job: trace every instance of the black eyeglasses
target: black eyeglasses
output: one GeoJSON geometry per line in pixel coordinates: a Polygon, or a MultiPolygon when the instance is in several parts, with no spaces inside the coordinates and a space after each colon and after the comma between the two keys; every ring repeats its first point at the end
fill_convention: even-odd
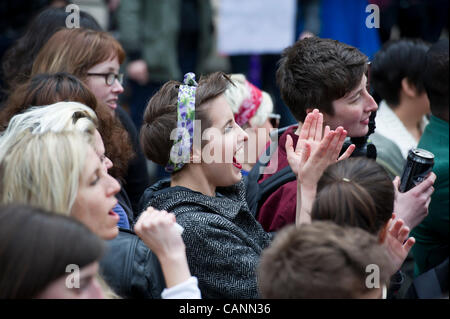
{"type": "Polygon", "coordinates": [[[278,128],[280,123],[281,116],[279,114],[271,113],[268,116],[268,118],[270,122],[273,127],[274,128],[278,128]]]}
{"type": "Polygon", "coordinates": [[[89,73],[86,75],[91,76],[103,76],[105,79],[105,81],[108,86],[112,86],[113,85],[115,80],[117,79],[120,85],[121,84],[123,83],[123,73],[118,74],[112,73],[89,73]]]}

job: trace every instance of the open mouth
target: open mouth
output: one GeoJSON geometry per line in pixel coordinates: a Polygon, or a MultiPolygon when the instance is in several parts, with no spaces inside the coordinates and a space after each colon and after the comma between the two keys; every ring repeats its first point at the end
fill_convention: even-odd
{"type": "Polygon", "coordinates": [[[233,157],[233,164],[236,168],[241,169],[242,169],[242,164],[239,163],[236,159],[236,157],[233,157]]]}
{"type": "Polygon", "coordinates": [[[115,109],[117,108],[117,103],[113,101],[108,102],[107,104],[110,108],[114,110],[115,109]]]}
{"type": "Polygon", "coordinates": [[[110,210],[108,213],[108,215],[115,219],[117,219],[118,222],[120,218],[120,216],[118,214],[113,211],[114,207],[118,204],[116,203],[110,210]]]}

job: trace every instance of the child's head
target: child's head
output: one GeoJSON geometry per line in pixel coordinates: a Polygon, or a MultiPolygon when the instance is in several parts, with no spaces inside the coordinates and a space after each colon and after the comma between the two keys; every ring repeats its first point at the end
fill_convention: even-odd
{"type": "Polygon", "coordinates": [[[301,122],[305,119],[307,113],[317,107],[324,115],[324,123],[334,129],[342,125],[351,137],[364,136],[368,131],[369,114],[377,109],[377,105],[366,89],[367,79],[365,74],[367,70],[367,57],[356,48],[334,40],[313,37],[301,40],[284,50],[277,72],[277,80],[283,100],[289,108],[296,119],[301,122]]]}
{"type": "Polygon", "coordinates": [[[324,172],[317,185],[317,195],[311,213],[312,220],[331,220],[340,225],[346,225],[361,228],[375,235],[379,235],[381,240],[383,240],[385,227],[392,215],[395,196],[394,186],[385,170],[373,160],[360,157],[343,160],[329,166],[324,172]]]}
{"type": "Polygon", "coordinates": [[[278,233],[270,247],[263,251],[258,271],[258,284],[260,293],[263,298],[293,298],[297,299],[310,298],[381,298],[383,284],[387,282],[390,271],[390,265],[388,257],[383,247],[379,245],[376,237],[359,228],[343,227],[328,221],[317,221],[310,224],[303,224],[299,228],[294,225],[287,226],[278,233]],[[379,288],[371,288],[366,285],[366,279],[373,271],[371,267],[378,267],[379,273],[378,282],[374,282],[379,288]]]}
{"type": "Polygon", "coordinates": [[[422,78],[425,65],[425,58],[429,45],[419,40],[403,39],[386,43],[381,50],[376,53],[371,65],[371,84],[375,92],[388,103],[391,108],[395,108],[401,103],[403,98],[408,97],[409,106],[416,109],[411,111],[412,113],[421,112],[425,114],[429,112],[429,102],[425,92],[422,78]]]}
{"type": "MultiPolygon", "coordinates": [[[[227,76],[219,71],[208,76],[202,77],[199,82],[195,94],[195,125],[201,125],[201,129],[197,126],[193,131],[193,146],[190,150],[190,159],[180,169],[172,172],[172,176],[183,171],[192,165],[200,165],[203,171],[212,184],[219,186],[231,185],[239,181],[241,177],[240,170],[234,160],[236,152],[242,149],[247,135],[235,122],[233,114],[225,98],[224,93],[231,82],[227,76]],[[196,143],[201,139],[201,143],[196,143]]],[[[144,121],[141,130],[141,141],[144,152],[148,158],[156,163],[167,167],[169,160],[177,126],[177,117],[179,90],[181,83],[174,81],[169,81],[152,97],[144,113],[144,121]]]]}
{"type": "Polygon", "coordinates": [[[431,111],[433,115],[448,122],[449,120],[449,44],[448,40],[444,39],[432,45],[426,56],[426,65],[424,73],[424,85],[429,98],[431,111]]]}

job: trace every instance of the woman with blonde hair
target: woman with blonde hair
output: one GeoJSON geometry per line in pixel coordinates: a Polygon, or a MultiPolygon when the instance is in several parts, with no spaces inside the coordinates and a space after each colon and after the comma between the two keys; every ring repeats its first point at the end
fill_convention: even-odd
{"type": "MultiPolygon", "coordinates": [[[[28,204],[73,217],[83,223],[101,238],[110,240],[116,238],[119,233],[117,226],[120,217],[112,210],[118,202],[115,197],[121,186],[107,172],[107,164],[101,162],[100,157],[94,150],[93,146],[102,140],[95,127],[96,119],[94,111],[79,103],[73,102],[62,102],[51,105],[33,108],[12,118],[7,129],[0,135],[0,177],[3,182],[0,192],[0,204],[17,203],[28,204]]],[[[175,223],[174,215],[149,209],[143,213],[135,228],[137,233],[143,240],[139,247],[147,255],[153,256],[144,245],[150,247],[157,257],[162,259],[161,266],[167,281],[168,289],[162,293],[169,298],[181,288],[172,289],[180,284],[193,292],[186,297],[199,296],[195,280],[191,277],[184,252],[184,246],[180,234],[172,227],[175,223]]],[[[119,263],[112,263],[102,258],[102,273],[113,274],[112,268],[120,268],[119,263]]],[[[157,282],[148,284],[158,286],[159,267],[145,268],[157,282]]],[[[104,277],[114,284],[123,281],[121,278],[104,277]]],[[[119,254],[114,250],[110,250],[105,258],[119,254]]],[[[160,291],[146,292],[156,297],[160,291]]]]}
{"type": "MultiPolygon", "coordinates": [[[[91,145],[93,136],[73,130],[56,132],[48,131],[41,134],[34,134],[29,130],[14,132],[15,140],[2,149],[0,177],[2,181],[0,200],[1,204],[14,203],[29,204],[63,214],[72,216],[86,224],[92,231],[102,238],[111,239],[118,235],[117,223],[120,217],[111,211],[117,202],[114,195],[119,191],[120,187],[117,181],[105,172],[97,155],[91,145]]],[[[0,145],[5,146],[4,142],[8,137],[9,132],[0,138],[0,145]]]]}

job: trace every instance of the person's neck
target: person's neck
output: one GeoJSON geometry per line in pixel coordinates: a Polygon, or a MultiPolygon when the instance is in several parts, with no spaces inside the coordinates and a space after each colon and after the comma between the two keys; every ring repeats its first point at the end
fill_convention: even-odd
{"type": "Polygon", "coordinates": [[[171,187],[177,186],[181,186],[201,193],[207,196],[215,196],[216,187],[210,184],[201,168],[201,164],[189,164],[176,174],[172,176],[171,181],[171,187]]]}
{"type": "Polygon", "coordinates": [[[405,127],[414,137],[418,141],[422,133],[421,130],[421,124],[424,114],[416,112],[414,112],[414,107],[407,102],[401,102],[399,105],[392,109],[396,115],[401,121],[405,127]]]}

